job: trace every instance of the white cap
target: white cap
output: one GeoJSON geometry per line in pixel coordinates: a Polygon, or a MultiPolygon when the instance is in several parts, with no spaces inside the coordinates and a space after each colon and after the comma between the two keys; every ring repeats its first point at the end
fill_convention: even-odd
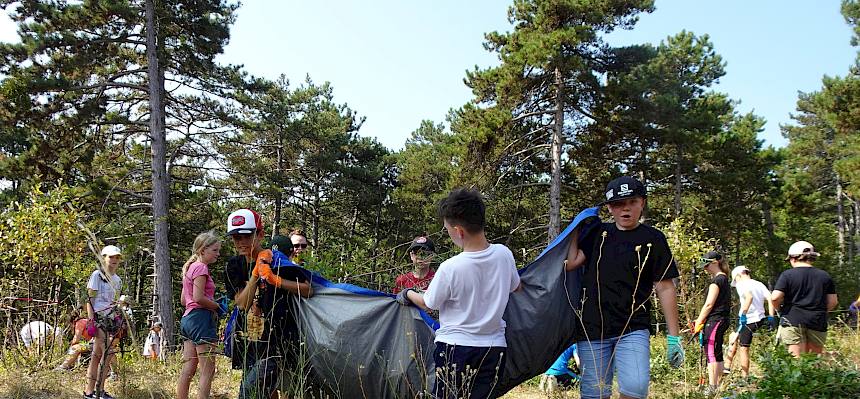
{"type": "Polygon", "coordinates": [[[255,212],[249,209],[239,209],[230,214],[227,219],[227,235],[240,234],[250,234],[256,232],[259,227],[257,224],[259,217],[255,212]]]}
{"type": "Polygon", "coordinates": [[[736,279],[738,275],[745,271],[747,272],[751,271],[745,266],[741,265],[742,266],[737,266],[731,271],[731,275],[732,281],[730,286],[735,287],[736,285],[735,279],[736,279]]]}
{"type": "Polygon", "coordinates": [[[807,254],[815,256],[820,256],[820,254],[815,251],[814,246],[810,243],[806,241],[797,241],[791,245],[788,251],[788,258],[792,257],[807,254]]]}
{"type": "Polygon", "coordinates": [[[103,256],[110,256],[121,255],[121,250],[116,246],[112,245],[108,245],[103,248],[101,252],[102,257],[103,256]]]}

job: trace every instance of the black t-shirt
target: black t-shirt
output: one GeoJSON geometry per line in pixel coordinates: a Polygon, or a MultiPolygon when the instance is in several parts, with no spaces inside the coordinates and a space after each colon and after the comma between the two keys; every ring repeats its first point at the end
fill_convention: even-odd
{"type": "Polygon", "coordinates": [[[582,321],[585,328],[577,340],[595,340],[616,337],[632,331],[650,328],[650,299],[655,282],[678,277],[679,274],[664,234],[653,227],[641,225],[632,230],[619,230],[614,223],[602,223],[586,234],[579,246],[586,255],[582,283],[582,321]]]}
{"type": "MultiPolygon", "coordinates": [[[[252,359],[273,355],[272,351],[283,353],[284,345],[291,345],[297,343],[299,337],[297,323],[290,304],[289,291],[277,288],[261,279],[258,283],[254,303],[258,306],[265,321],[261,341],[252,344],[246,343],[244,339],[237,340],[242,347],[234,351],[233,363],[234,367],[243,362],[248,363],[253,363],[252,359]]],[[[235,295],[243,289],[250,278],[253,267],[247,262],[245,257],[240,255],[229,258],[226,266],[227,282],[226,286],[227,294],[231,299],[235,300],[235,295]]],[[[291,281],[308,282],[309,278],[301,268],[284,266],[271,268],[274,274],[291,281]]],[[[240,311],[236,323],[237,337],[242,337],[245,330],[247,317],[245,312],[240,311]]]]}
{"type": "Polygon", "coordinates": [[[785,296],[780,310],[783,325],[796,326],[803,326],[816,331],[827,331],[827,295],[836,293],[834,282],[828,273],[815,267],[796,267],[785,271],[780,275],[773,289],[783,292],[785,296]]]}
{"type": "Polygon", "coordinates": [[[731,296],[730,285],[727,276],[724,274],[718,274],[712,278],[711,283],[717,285],[719,292],[713,307],[705,320],[711,320],[724,319],[729,317],[731,306],[731,296]]]}

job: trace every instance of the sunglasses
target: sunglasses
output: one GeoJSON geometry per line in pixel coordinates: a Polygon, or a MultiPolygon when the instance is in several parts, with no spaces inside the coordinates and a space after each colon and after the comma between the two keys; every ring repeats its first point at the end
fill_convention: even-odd
{"type": "Polygon", "coordinates": [[[293,247],[296,248],[302,249],[307,248],[308,244],[293,244],[293,247]]]}
{"type": "Polygon", "coordinates": [[[713,262],[718,260],[719,259],[705,258],[700,258],[701,262],[706,262],[708,263],[713,262]]]}

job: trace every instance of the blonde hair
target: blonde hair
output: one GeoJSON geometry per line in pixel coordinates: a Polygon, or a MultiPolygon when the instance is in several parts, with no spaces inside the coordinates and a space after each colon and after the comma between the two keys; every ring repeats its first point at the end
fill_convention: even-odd
{"type": "Polygon", "coordinates": [[[182,267],[182,278],[184,279],[188,268],[190,265],[199,259],[203,251],[210,246],[221,242],[220,236],[219,238],[212,230],[198,234],[193,243],[192,248],[192,254],[182,267]]]}

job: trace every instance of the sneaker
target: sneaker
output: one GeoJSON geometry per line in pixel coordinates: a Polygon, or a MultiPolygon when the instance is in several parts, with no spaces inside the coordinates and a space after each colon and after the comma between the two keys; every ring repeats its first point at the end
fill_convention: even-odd
{"type": "Polygon", "coordinates": [[[84,399],[99,399],[95,394],[95,392],[88,394],[84,393],[83,396],[84,399]]]}
{"type": "Polygon", "coordinates": [[[723,374],[727,375],[731,373],[731,369],[729,368],[724,368],[723,373],[723,374]]]}
{"type": "Polygon", "coordinates": [[[101,397],[100,395],[100,399],[115,399],[115,398],[105,391],[103,391],[101,397]]]}

